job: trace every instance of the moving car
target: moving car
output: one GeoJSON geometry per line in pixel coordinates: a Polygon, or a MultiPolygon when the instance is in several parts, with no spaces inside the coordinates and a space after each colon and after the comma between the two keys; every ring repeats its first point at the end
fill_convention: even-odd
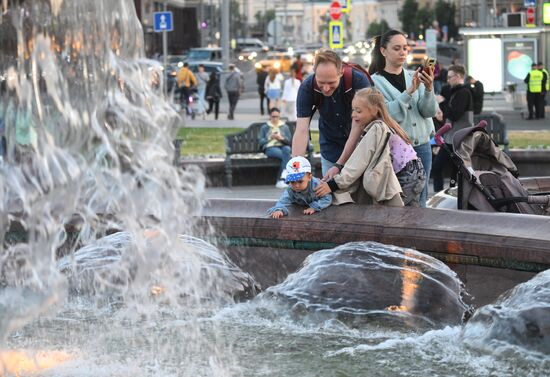
{"type": "Polygon", "coordinates": [[[268,67],[269,69],[274,68],[281,72],[289,72],[293,61],[292,55],[282,52],[271,52],[267,54],[266,58],[256,63],[256,68],[268,67]]]}
{"type": "Polygon", "coordinates": [[[425,46],[420,46],[416,45],[418,46],[412,46],[407,58],[406,62],[410,68],[416,68],[424,64],[428,57],[427,52],[427,50],[425,46]]]}

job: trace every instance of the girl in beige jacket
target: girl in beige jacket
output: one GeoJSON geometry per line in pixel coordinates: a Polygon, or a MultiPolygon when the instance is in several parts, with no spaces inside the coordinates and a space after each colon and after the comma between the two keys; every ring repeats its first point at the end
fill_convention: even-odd
{"type": "Polygon", "coordinates": [[[352,104],[352,122],[365,126],[362,137],[353,153],[341,170],[334,178],[318,187],[316,193],[319,197],[333,191],[335,198],[334,204],[340,204],[348,202],[355,202],[369,204],[380,204],[392,206],[419,206],[419,199],[426,180],[426,175],[421,161],[417,156],[407,135],[395,120],[391,118],[386,107],[383,95],[376,88],[365,88],[356,92],[352,104]]]}

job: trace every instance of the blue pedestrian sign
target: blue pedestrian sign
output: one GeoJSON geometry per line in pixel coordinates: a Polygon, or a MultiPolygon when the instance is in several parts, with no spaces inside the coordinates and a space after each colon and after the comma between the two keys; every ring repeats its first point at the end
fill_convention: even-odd
{"type": "Polygon", "coordinates": [[[154,32],[158,32],[171,31],[173,30],[173,21],[172,12],[168,11],[166,12],[154,12],[154,32]]]}
{"type": "Polygon", "coordinates": [[[536,5],[536,0],[524,0],[524,6],[527,7],[535,7],[536,5]]]}
{"type": "Polygon", "coordinates": [[[343,40],[343,25],[342,21],[329,21],[329,47],[332,49],[343,48],[344,43],[343,40]]]}

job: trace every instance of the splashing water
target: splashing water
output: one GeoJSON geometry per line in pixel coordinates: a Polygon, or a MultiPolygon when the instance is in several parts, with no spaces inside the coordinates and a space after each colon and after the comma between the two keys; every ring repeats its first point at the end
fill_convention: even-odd
{"type": "MultiPolygon", "coordinates": [[[[231,302],[239,282],[238,277],[228,289],[226,269],[243,278],[221,255],[206,254],[203,246],[177,237],[180,233],[201,235],[208,231],[196,228],[194,218],[201,206],[205,178],[197,169],[177,170],[172,164],[173,149],[171,142],[180,119],[162,95],[161,70],[157,63],[144,58],[142,32],[131,0],[4,1],[0,18],[2,93],[0,111],[7,142],[5,160],[1,163],[0,200],[0,230],[13,238],[6,239],[0,252],[0,349],[17,346],[33,351],[50,344],[63,345],[64,351],[84,360],[102,360],[101,364],[133,365],[136,375],[144,375],[153,370],[163,375],[227,375],[234,365],[223,341],[216,341],[215,324],[206,320],[211,310],[224,303],[231,302]],[[128,361],[115,361],[106,356],[110,347],[120,347],[132,355],[131,349],[142,348],[139,355],[128,356],[128,361]],[[181,335],[166,342],[159,322],[173,321],[180,323],[170,331],[181,335]],[[85,271],[92,277],[92,295],[82,296],[85,271]],[[196,354],[210,355],[206,364],[196,354]],[[207,328],[210,335],[207,341],[203,335],[207,328]],[[104,254],[93,254],[93,250],[103,250],[104,254]],[[158,336],[145,336],[146,331],[158,336]],[[218,269],[211,266],[218,261],[218,269]]],[[[18,351],[6,351],[3,357],[19,355],[18,351]]]]}

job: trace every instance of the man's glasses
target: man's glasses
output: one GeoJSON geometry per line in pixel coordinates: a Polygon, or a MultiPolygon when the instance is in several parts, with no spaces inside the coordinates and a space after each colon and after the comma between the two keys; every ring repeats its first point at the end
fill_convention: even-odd
{"type": "Polygon", "coordinates": [[[271,118],[280,118],[280,116],[278,115],[271,115],[271,118]]]}

